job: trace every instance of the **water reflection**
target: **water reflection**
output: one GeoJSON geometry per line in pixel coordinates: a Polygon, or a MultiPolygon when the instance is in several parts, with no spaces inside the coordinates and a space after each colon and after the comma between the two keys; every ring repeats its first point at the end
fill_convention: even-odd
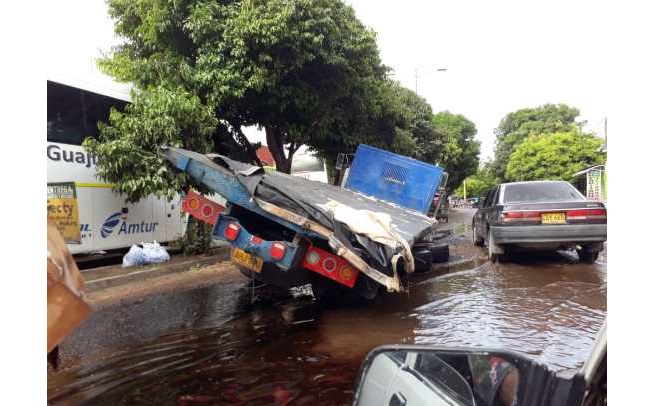
{"type": "MultiPolygon", "coordinates": [[[[410,343],[495,347],[515,350],[533,355],[556,369],[576,368],[583,362],[606,313],[606,267],[600,264],[587,265],[568,262],[564,256],[545,258],[516,258],[512,263],[495,265],[487,263],[477,268],[444,275],[429,274],[411,277],[409,295],[387,295],[370,304],[347,303],[321,312],[306,294],[264,290],[257,299],[236,286],[214,287],[150,298],[137,305],[109,310],[91,323],[115,329],[113,334],[97,331],[94,338],[116,334],[115,351],[94,352],[72,367],[49,376],[48,395],[50,404],[153,404],[178,405],[201,404],[346,404],[352,399],[354,382],[362,360],[369,350],[381,344],[410,343]]],[[[93,349],[83,338],[85,331],[80,331],[70,345],[93,349]]]]}

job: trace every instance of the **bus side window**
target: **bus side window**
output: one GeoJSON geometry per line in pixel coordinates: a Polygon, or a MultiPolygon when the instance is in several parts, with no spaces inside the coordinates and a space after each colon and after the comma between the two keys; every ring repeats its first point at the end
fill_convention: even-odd
{"type": "Polygon", "coordinates": [[[108,120],[111,106],[121,110],[128,103],[123,101],[61,84],[56,82],[47,81],[47,141],[75,145],[81,145],[85,137],[92,137],[97,138],[99,134],[97,122],[108,120]]]}

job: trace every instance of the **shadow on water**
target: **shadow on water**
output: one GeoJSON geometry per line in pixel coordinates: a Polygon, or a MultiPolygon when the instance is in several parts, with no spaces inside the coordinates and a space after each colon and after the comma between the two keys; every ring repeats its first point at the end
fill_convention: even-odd
{"type": "Polygon", "coordinates": [[[138,304],[108,310],[70,342],[69,346],[88,345],[86,354],[73,367],[48,375],[48,403],[56,405],[91,404],[153,404],[176,405],[215,404],[326,405],[348,404],[352,399],[354,382],[362,360],[368,351],[381,344],[400,343],[502,347],[526,353],[559,370],[580,367],[606,314],[606,266],[579,264],[572,254],[516,255],[506,264],[490,264],[447,274],[432,273],[411,276],[409,294],[381,296],[371,303],[342,302],[330,309],[320,310],[304,289],[287,291],[264,288],[254,291],[244,288],[214,287],[151,297],[138,304]],[[84,341],[83,336],[94,332],[94,340],[115,328],[125,328],[109,347],[117,350],[99,350],[84,341]],[[100,331],[94,330],[96,324],[105,326],[100,331]]]}

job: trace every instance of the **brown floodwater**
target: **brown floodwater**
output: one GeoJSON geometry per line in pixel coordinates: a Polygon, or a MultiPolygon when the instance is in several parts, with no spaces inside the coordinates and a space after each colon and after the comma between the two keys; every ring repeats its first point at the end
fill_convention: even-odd
{"type": "Polygon", "coordinates": [[[524,353],[559,371],[575,369],[581,366],[606,315],[606,264],[580,264],[568,253],[516,255],[510,263],[494,265],[489,263],[442,275],[433,273],[412,277],[409,295],[384,295],[372,303],[342,303],[333,308],[319,310],[304,290],[279,291],[262,288],[252,293],[250,289],[233,287],[213,287],[148,298],[138,304],[105,310],[72,338],[69,344],[85,354],[62,370],[48,374],[48,403],[56,405],[92,404],[96,405],[141,404],[182,405],[223,404],[280,405],[329,405],[348,404],[352,398],[356,375],[367,352],[381,344],[407,343],[502,348],[524,353]],[[94,324],[106,326],[103,334],[94,329],[94,324]],[[106,343],[98,349],[99,340],[106,343]]]}

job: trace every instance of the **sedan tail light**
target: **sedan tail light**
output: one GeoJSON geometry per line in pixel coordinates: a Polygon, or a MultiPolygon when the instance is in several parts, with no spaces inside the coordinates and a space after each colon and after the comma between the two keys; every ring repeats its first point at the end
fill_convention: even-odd
{"type": "Polygon", "coordinates": [[[567,220],[605,220],[607,217],[607,211],[604,207],[599,209],[578,209],[567,211],[567,220]]]}
{"type": "Polygon", "coordinates": [[[506,223],[519,222],[539,222],[541,218],[541,212],[537,211],[505,211],[501,213],[502,221],[506,223]]]}

